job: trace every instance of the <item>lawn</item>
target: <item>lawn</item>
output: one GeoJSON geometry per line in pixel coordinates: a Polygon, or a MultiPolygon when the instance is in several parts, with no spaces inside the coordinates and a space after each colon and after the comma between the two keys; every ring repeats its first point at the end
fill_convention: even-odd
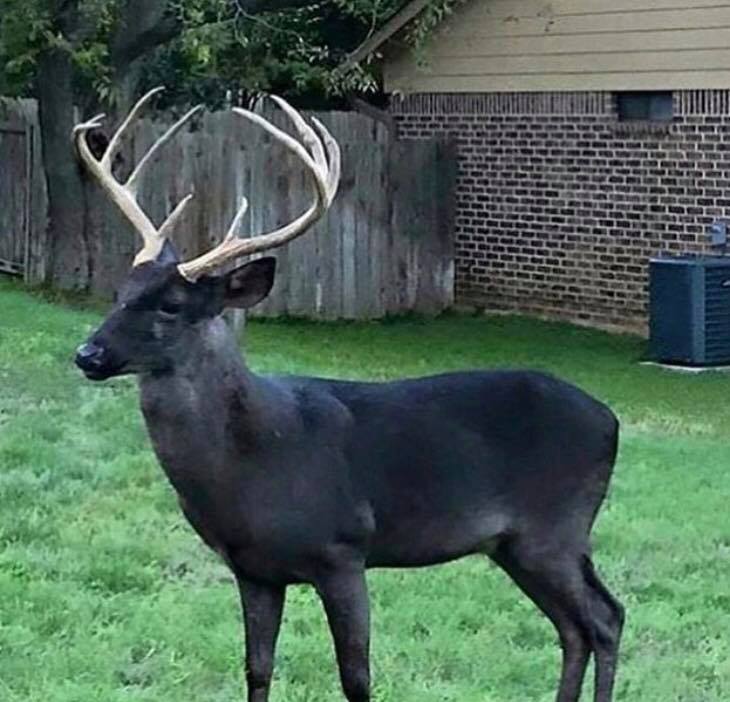
{"type": "MultiPolygon", "coordinates": [[[[0,281],[0,700],[7,702],[238,702],[243,700],[242,639],[236,591],[225,568],[202,547],[178,511],[175,498],[153,458],[136,405],[136,386],[129,378],[91,385],[71,367],[73,350],[100,318],[97,313],[51,304],[0,281]]],[[[628,617],[616,698],[633,702],[727,702],[730,698],[730,487],[730,376],[717,373],[688,377],[637,364],[645,348],[641,340],[517,318],[447,316],[433,321],[403,320],[377,324],[250,323],[247,333],[250,363],[256,370],[381,379],[474,367],[532,367],[546,369],[571,380],[608,402],[622,418],[623,438],[616,474],[595,533],[596,561],[605,580],[627,606],[628,617]]],[[[551,627],[502,573],[479,557],[436,569],[372,572],[374,698],[379,702],[553,702],[560,653],[551,627]]],[[[274,702],[340,701],[332,653],[320,606],[308,588],[291,588],[278,652],[274,702]]]]}

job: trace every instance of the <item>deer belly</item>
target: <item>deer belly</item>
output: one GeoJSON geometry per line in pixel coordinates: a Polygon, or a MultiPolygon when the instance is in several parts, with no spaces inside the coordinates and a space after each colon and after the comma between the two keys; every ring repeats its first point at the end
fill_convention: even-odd
{"type": "Polygon", "coordinates": [[[367,563],[369,567],[417,567],[446,562],[473,553],[492,553],[507,530],[508,520],[504,514],[492,510],[480,512],[466,512],[462,514],[442,514],[430,515],[401,513],[400,518],[378,523],[368,556],[367,563]]]}

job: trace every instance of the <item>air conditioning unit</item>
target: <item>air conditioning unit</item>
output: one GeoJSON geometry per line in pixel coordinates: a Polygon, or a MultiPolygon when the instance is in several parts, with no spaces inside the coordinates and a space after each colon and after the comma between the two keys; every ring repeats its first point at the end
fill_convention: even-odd
{"type": "Polygon", "coordinates": [[[730,256],[687,256],[659,257],[650,260],[650,353],[653,359],[665,363],[696,366],[706,366],[730,364],[730,256]]]}

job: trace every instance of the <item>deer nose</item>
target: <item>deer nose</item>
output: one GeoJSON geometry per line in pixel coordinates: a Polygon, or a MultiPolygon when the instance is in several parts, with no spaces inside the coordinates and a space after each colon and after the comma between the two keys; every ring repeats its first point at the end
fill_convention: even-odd
{"type": "Polygon", "coordinates": [[[90,342],[80,346],[77,350],[75,361],[76,365],[82,370],[86,371],[99,369],[103,365],[105,353],[104,348],[92,342],[90,342]]]}

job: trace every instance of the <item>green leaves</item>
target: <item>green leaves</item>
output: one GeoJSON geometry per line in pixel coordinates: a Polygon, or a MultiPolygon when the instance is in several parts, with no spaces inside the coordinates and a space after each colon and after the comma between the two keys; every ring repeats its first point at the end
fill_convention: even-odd
{"type": "Polygon", "coordinates": [[[49,50],[63,51],[72,54],[81,79],[95,85],[108,71],[108,43],[115,13],[116,0],[84,0],[74,3],[65,3],[65,7],[78,6],[78,13],[72,21],[64,22],[60,11],[51,3],[40,0],[0,0],[0,89],[1,94],[10,96],[31,94],[39,55],[42,51],[49,50]]]}
{"type": "Polygon", "coordinates": [[[419,65],[426,63],[424,50],[426,41],[443,21],[454,12],[455,8],[464,3],[466,0],[434,0],[413,22],[408,29],[406,35],[407,42],[414,48],[419,65]]]}
{"type": "Polygon", "coordinates": [[[11,96],[27,94],[32,80],[38,52],[45,47],[52,36],[50,16],[38,0],[18,3],[18,0],[0,0],[0,78],[0,94],[11,96]]]}
{"type": "MultiPolygon", "coordinates": [[[[160,41],[150,41],[141,53],[143,85],[136,86],[136,93],[154,83],[165,83],[169,88],[167,100],[183,104],[202,99],[214,105],[224,102],[227,93],[245,97],[266,91],[322,97],[353,92],[371,92],[377,89],[376,61],[344,72],[339,68],[344,58],[406,4],[406,0],[282,0],[272,3],[238,0],[154,0],[144,5],[145,15],[136,26],[121,26],[138,0],[73,0],[64,3],[47,0],[0,0],[0,95],[33,95],[39,53],[50,49],[68,52],[73,55],[75,99],[80,104],[102,103],[113,106],[119,98],[120,84],[126,70],[115,51],[121,38],[155,32],[165,23],[160,41]],[[156,18],[152,27],[143,24],[151,18],[156,18]]],[[[407,37],[417,50],[436,26],[460,0],[435,0],[410,27],[407,37]]]]}

